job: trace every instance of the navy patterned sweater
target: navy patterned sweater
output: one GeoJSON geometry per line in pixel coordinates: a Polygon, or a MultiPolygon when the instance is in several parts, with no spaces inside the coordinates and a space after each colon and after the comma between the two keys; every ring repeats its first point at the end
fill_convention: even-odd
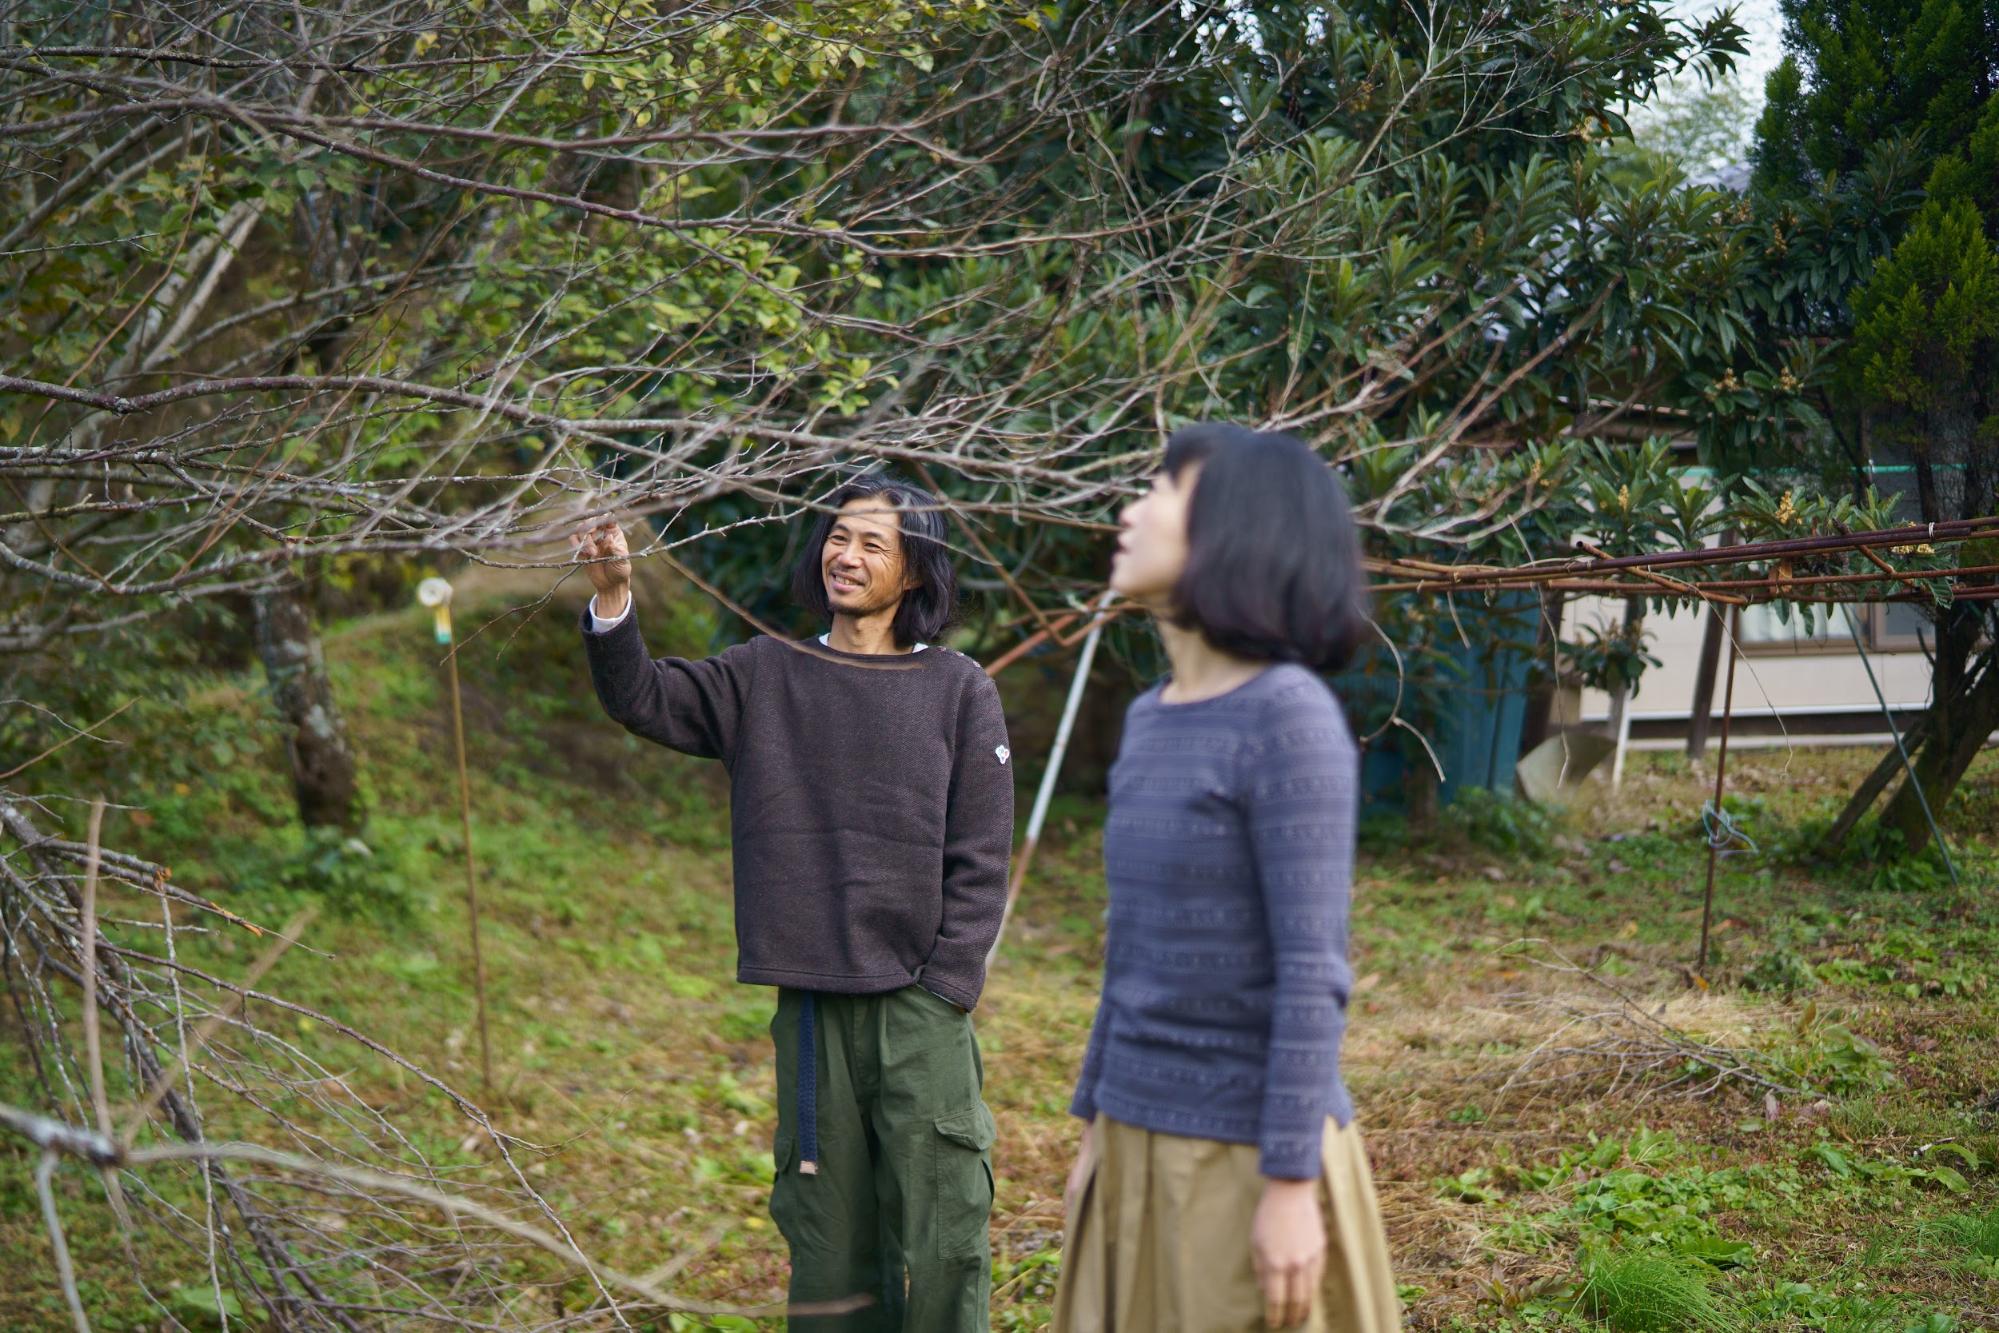
{"type": "Polygon", "coordinates": [[[1317,1177],[1325,1118],[1346,1126],[1354,1114],[1338,1066],[1352,976],[1347,961],[1347,926],[1359,778],[1357,749],[1331,690],[1306,667],[1274,665],[1229,693],[1186,704],[1163,703],[1158,686],[1132,703],[1110,781],[1104,852],[1109,898],[1104,990],[1071,1110],[1087,1120],[1098,1114],[1158,1132],[1258,1145],[1261,1173],[1274,1179],[1317,1177]]]}

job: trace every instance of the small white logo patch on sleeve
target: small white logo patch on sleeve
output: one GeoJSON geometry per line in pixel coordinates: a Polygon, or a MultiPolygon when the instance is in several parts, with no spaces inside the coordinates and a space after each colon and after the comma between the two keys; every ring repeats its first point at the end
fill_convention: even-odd
{"type": "Polygon", "coordinates": [[[995,752],[999,761],[1003,766],[1007,763],[1010,757],[1010,748],[1004,745],[996,747],[995,752]]]}

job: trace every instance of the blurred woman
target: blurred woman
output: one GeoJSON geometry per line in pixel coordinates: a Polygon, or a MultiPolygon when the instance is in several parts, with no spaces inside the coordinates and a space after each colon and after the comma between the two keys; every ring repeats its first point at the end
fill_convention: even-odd
{"type": "Polygon", "coordinates": [[[1071,1110],[1086,1123],[1065,1194],[1067,1229],[1053,1333],[1214,1333],[1300,1327],[1325,1333],[1388,1333],[1401,1323],[1376,1196],[1338,1063],[1350,988],[1347,925],[1359,779],[1358,754],[1338,703],[1318,673],[1344,665],[1368,627],[1365,582],[1356,530],[1336,474],[1298,439],[1226,425],[1199,425],[1173,433],[1150,491],[1123,511],[1111,587],[1154,613],[1172,673],[1131,705],[1111,780],[1103,849],[1110,902],[1103,994],[1071,1110]]]}

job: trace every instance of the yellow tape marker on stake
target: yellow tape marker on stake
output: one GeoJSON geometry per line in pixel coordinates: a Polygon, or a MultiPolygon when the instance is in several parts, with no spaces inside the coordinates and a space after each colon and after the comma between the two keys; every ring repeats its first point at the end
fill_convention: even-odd
{"type": "Polygon", "coordinates": [[[435,638],[439,644],[451,644],[453,636],[449,605],[452,595],[452,587],[445,579],[432,577],[424,580],[418,585],[417,596],[420,603],[433,609],[435,638]]]}

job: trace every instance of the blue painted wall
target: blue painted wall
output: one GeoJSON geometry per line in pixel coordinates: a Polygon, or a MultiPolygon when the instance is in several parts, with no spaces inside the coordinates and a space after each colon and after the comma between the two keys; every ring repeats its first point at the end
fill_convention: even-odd
{"type": "MultiPolygon", "coordinates": [[[[1427,720],[1405,705],[1402,716],[1423,731],[1444,771],[1439,798],[1448,804],[1462,788],[1483,788],[1511,794],[1525,718],[1538,601],[1532,593],[1507,594],[1473,610],[1461,609],[1458,618],[1470,646],[1453,635],[1449,649],[1424,668],[1436,673],[1435,688],[1426,692],[1437,715],[1427,720]]],[[[1398,726],[1372,743],[1363,765],[1363,789],[1368,804],[1377,808],[1400,806],[1407,763],[1430,764],[1416,737],[1398,726]]],[[[1345,673],[1332,682],[1341,696],[1357,706],[1371,701],[1384,706],[1394,697],[1394,674],[1377,670],[1345,673]]]]}

